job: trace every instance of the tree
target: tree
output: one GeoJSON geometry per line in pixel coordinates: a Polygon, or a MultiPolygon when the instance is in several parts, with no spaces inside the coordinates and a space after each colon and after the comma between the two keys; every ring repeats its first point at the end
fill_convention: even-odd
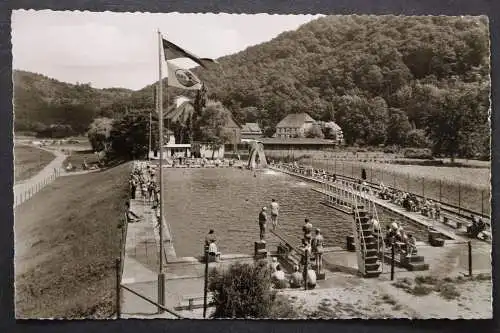
{"type": "Polygon", "coordinates": [[[105,117],[100,117],[102,118],[97,118],[90,124],[87,136],[94,152],[108,151],[110,147],[110,136],[113,125],[113,120],[105,117]]]}
{"type": "Polygon", "coordinates": [[[270,277],[271,272],[269,266],[266,261],[260,261],[255,264],[233,264],[226,270],[221,272],[217,270],[212,271],[210,275],[209,286],[209,290],[213,292],[214,296],[215,307],[214,318],[282,318],[293,317],[294,313],[289,303],[284,304],[279,302],[275,291],[272,291],[270,277]]]}
{"type": "Polygon", "coordinates": [[[428,148],[432,145],[431,144],[424,130],[420,129],[413,129],[408,132],[404,144],[406,147],[419,148],[428,148]]]}
{"type": "Polygon", "coordinates": [[[221,103],[212,101],[207,103],[207,106],[203,110],[201,115],[196,119],[195,130],[195,140],[208,143],[212,152],[212,160],[216,151],[221,148],[229,138],[229,134],[225,130],[230,116],[229,111],[223,107],[221,103]]]}
{"type": "MultiPolygon", "coordinates": [[[[110,153],[111,157],[129,160],[136,159],[145,158],[147,155],[149,147],[149,112],[144,110],[130,110],[120,118],[115,120],[110,133],[111,149],[110,153]]],[[[157,139],[157,125],[155,122],[152,131],[152,140],[153,145],[156,145],[157,139]]]]}
{"type": "Polygon", "coordinates": [[[306,133],[306,137],[309,138],[324,138],[324,136],[323,132],[318,124],[314,124],[306,133]]]}
{"type": "Polygon", "coordinates": [[[386,144],[391,144],[404,145],[409,132],[411,129],[411,125],[405,112],[399,109],[391,108],[389,110],[389,121],[387,131],[387,137],[386,144]]]}

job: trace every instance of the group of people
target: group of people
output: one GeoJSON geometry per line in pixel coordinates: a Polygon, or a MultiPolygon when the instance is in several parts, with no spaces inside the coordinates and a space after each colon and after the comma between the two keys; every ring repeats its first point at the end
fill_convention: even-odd
{"type": "Polygon", "coordinates": [[[477,216],[473,214],[471,214],[471,222],[472,222],[470,226],[468,226],[467,231],[469,235],[470,236],[475,238],[476,237],[482,232],[486,229],[487,225],[483,220],[482,218],[477,216]]]}
{"type": "MultiPolygon", "coordinates": [[[[298,265],[294,265],[294,269],[293,273],[288,276],[285,273],[278,262],[277,258],[273,257],[271,265],[271,281],[274,288],[279,289],[290,287],[293,288],[299,288],[304,287],[304,273],[300,271],[300,267],[298,265]]],[[[316,272],[309,268],[305,274],[307,281],[307,289],[314,289],[316,286],[316,272]]]]}
{"type": "Polygon", "coordinates": [[[439,220],[441,215],[441,204],[430,199],[420,198],[414,194],[394,189],[391,189],[385,186],[381,182],[380,187],[379,197],[385,200],[389,200],[393,203],[403,207],[407,210],[413,212],[420,212],[424,216],[426,216],[434,220],[439,220]]]}
{"type": "Polygon", "coordinates": [[[391,224],[386,226],[386,234],[384,240],[386,246],[391,247],[394,245],[397,251],[407,255],[414,255],[417,253],[416,240],[414,236],[410,233],[406,233],[402,226],[398,225],[392,218],[391,220],[391,224]]]}
{"type": "MultiPolygon", "coordinates": [[[[130,199],[136,199],[136,194],[139,190],[141,197],[153,204],[152,208],[156,210],[157,219],[159,216],[159,195],[160,189],[156,179],[156,172],[154,167],[144,162],[137,162],[134,166],[129,179],[129,183],[130,199]]],[[[143,217],[140,217],[131,210],[129,200],[126,204],[127,212],[127,221],[130,223],[141,221],[143,217]]]]}

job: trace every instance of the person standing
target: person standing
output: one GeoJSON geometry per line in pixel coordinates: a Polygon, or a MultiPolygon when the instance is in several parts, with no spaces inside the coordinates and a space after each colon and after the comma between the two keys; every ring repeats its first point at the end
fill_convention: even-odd
{"type": "Polygon", "coordinates": [[[273,227],[273,230],[275,230],[277,226],[278,222],[279,206],[279,204],[274,200],[276,199],[272,199],[271,206],[271,219],[273,227]]]}
{"type": "Polygon", "coordinates": [[[267,221],[267,212],[266,214],[267,208],[265,207],[264,206],[259,214],[259,218],[260,236],[260,240],[261,242],[265,242],[266,225],[267,221]]]}
{"type": "Polygon", "coordinates": [[[312,251],[315,257],[317,274],[321,273],[322,269],[322,257],[324,250],[324,238],[319,228],[316,228],[315,232],[315,236],[312,243],[313,244],[312,249],[312,251]]]}

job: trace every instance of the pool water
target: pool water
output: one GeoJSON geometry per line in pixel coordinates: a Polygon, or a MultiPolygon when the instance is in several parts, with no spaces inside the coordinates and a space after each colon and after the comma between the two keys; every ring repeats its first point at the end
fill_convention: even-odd
{"type": "MultiPolygon", "coordinates": [[[[314,228],[319,227],[324,235],[326,246],[336,246],[345,247],[345,236],[352,234],[351,229],[352,216],[346,214],[321,204],[322,195],[311,190],[313,184],[282,173],[270,170],[264,170],[254,173],[248,170],[233,168],[202,168],[198,169],[164,169],[164,214],[172,230],[174,246],[178,256],[195,256],[202,252],[204,239],[209,229],[214,229],[217,235],[219,247],[222,253],[253,253],[253,243],[259,239],[258,215],[262,207],[270,207],[271,199],[275,199],[280,204],[280,211],[278,232],[295,244],[299,245],[304,218],[309,218],[314,228]]],[[[407,222],[403,224],[406,231],[414,234],[420,241],[425,235],[425,228],[407,222]]],[[[383,226],[388,223],[391,216],[378,210],[379,220],[383,226]]]]}

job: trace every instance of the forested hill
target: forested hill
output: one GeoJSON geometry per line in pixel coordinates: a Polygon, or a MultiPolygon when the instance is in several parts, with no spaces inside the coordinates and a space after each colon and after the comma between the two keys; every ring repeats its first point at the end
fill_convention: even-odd
{"type": "Polygon", "coordinates": [[[236,54],[220,58],[221,69],[205,70],[197,68],[196,72],[206,84],[209,92],[233,110],[237,119],[243,122],[261,121],[268,133],[272,133],[277,122],[289,113],[306,111],[315,119],[334,120],[342,126],[348,143],[371,144],[402,142],[403,137],[411,128],[424,129],[440,151],[446,151],[452,141],[460,139],[463,145],[460,149],[469,149],[479,142],[486,144],[490,135],[487,119],[489,105],[489,38],[487,18],[457,17],[342,16],[327,16],[308,23],[293,31],[283,33],[271,41],[254,46],[236,54]]]}
{"type": "Polygon", "coordinates": [[[128,99],[133,91],[119,88],[99,89],[92,88],[89,84],[70,84],[39,74],[18,70],[13,70],[15,125],[15,131],[33,131],[41,133],[51,125],[59,125],[61,129],[61,135],[84,133],[89,125],[96,116],[101,114],[118,101],[128,99]]]}

